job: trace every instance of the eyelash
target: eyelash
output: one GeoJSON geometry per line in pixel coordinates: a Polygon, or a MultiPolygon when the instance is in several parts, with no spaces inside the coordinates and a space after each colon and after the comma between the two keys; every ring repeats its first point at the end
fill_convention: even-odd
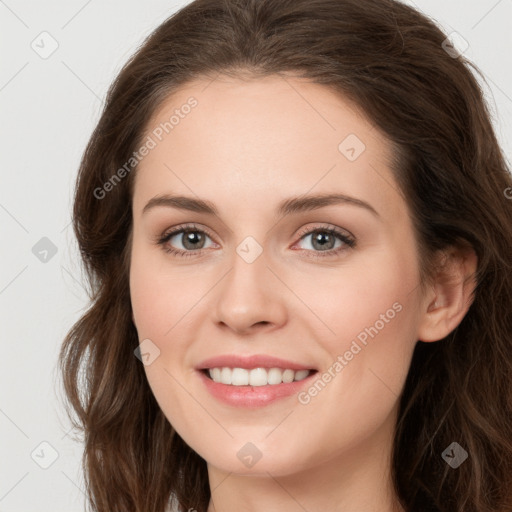
{"type": "MultiPolygon", "coordinates": [[[[299,235],[299,240],[309,235],[317,232],[328,233],[337,237],[347,246],[323,251],[313,251],[305,249],[303,250],[316,253],[307,257],[318,258],[322,258],[332,256],[348,249],[353,249],[356,245],[355,239],[346,235],[336,228],[330,227],[317,227],[307,230],[301,231],[299,235]]],[[[193,224],[181,225],[166,233],[157,239],[157,244],[161,246],[165,252],[180,257],[187,257],[194,256],[203,249],[192,251],[185,251],[165,246],[170,239],[177,234],[187,232],[199,232],[205,234],[212,239],[214,239],[208,231],[193,224]]]]}

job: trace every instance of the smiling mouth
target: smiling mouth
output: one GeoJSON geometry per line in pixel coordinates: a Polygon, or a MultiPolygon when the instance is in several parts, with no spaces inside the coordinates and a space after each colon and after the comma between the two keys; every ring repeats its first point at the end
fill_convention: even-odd
{"type": "Polygon", "coordinates": [[[261,367],[252,369],[223,367],[216,367],[201,370],[208,378],[217,383],[234,386],[272,386],[289,383],[303,380],[318,371],[316,370],[298,370],[278,368],[263,368],[261,367]]]}

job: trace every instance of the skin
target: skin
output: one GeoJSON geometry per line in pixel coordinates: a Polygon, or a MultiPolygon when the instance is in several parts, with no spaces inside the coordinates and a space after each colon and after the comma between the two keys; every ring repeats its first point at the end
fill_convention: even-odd
{"type": "MultiPolygon", "coordinates": [[[[459,324],[470,305],[476,261],[474,253],[452,248],[437,279],[424,295],[419,288],[418,254],[411,217],[392,174],[390,142],[353,105],[322,86],[299,79],[274,76],[263,79],[245,80],[223,77],[189,83],[166,100],[147,125],[147,135],[193,95],[199,104],[143,158],[137,170],[133,200],[133,234],[130,275],[133,318],[141,341],[149,338],[161,353],[145,370],[152,390],[164,414],[186,443],[207,461],[212,498],[207,512],[256,511],[357,510],[386,512],[396,510],[390,476],[390,456],[399,397],[405,381],[416,341],[430,342],[442,339],[459,324]],[[268,354],[327,371],[364,329],[374,325],[396,302],[403,307],[378,332],[308,404],[299,403],[296,394],[256,410],[223,405],[208,393],[193,367],[204,359],[221,354],[268,354]],[[278,217],[275,210],[279,201],[292,196],[335,192],[346,194],[369,203],[379,215],[352,204],[339,204],[278,217]],[[194,223],[210,233],[193,256],[185,258],[166,253],[154,240],[181,223],[194,223]],[[216,216],[162,206],[141,213],[149,199],[165,192],[213,201],[220,213],[216,216]],[[322,257],[322,248],[313,244],[313,235],[298,236],[300,228],[320,229],[332,225],[357,239],[353,249],[338,240],[335,247],[345,247],[341,253],[322,257]],[[250,264],[236,253],[236,248],[248,235],[254,238],[264,251],[250,264]],[[367,148],[352,162],[337,147],[350,134],[355,134],[367,148]],[[236,453],[249,441],[257,447],[262,457],[250,468],[241,463],[236,453]]],[[[183,234],[177,234],[166,245],[186,251],[183,234]]]]}

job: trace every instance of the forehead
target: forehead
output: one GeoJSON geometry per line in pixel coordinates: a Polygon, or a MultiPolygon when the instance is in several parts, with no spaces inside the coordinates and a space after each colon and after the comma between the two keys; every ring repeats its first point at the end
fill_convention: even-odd
{"type": "Polygon", "coordinates": [[[137,166],[133,207],[143,208],[141,201],[161,192],[179,191],[229,203],[228,199],[237,198],[249,208],[261,204],[261,200],[276,201],[284,196],[337,191],[361,196],[382,206],[404,208],[397,201],[397,186],[390,171],[392,148],[389,142],[355,105],[327,87],[299,78],[273,76],[249,80],[220,77],[211,80],[196,80],[185,85],[163,102],[146,125],[144,139],[151,138],[155,145],[137,166]]]}

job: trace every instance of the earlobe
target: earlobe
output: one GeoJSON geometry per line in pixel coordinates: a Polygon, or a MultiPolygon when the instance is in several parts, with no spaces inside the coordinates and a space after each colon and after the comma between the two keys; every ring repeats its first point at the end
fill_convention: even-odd
{"type": "Polygon", "coordinates": [[[423,303],[424,308],[418,329],[418,340],[426,342],[438,341],[444,338],[458,326],[466,314],[473,302],[476,285],[477,256],[472,247],[465,246],[453,247],[441,254],[441,262],[433,284],[423,303]]]}

